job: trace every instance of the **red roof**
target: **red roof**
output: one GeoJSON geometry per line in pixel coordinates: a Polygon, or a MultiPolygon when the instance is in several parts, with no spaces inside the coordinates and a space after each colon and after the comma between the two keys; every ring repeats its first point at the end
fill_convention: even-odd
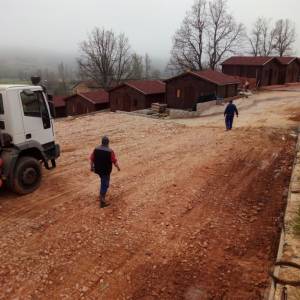
{"type": "Polygon", "coordinates": [[[296,57],[277,57],[277,58],[281,64],[285,65],[289,65],[291,63],[295,60],[300,60],[296,57]]]}
{"type": "Polygon", "coordinates": [[[232,76],[227,75],[223,73],[209,69],[210,70],[200,71],[190,71],[189,73],[196,75],[196,76],[205,80],[221,86],[225,85],[234,84],[238,84],[240,83],[239,80],[238,80],[232,76]]]}
{"type": "Polygon", "coordinates": [[[99,90],[91,92],[82,93],[76,94],[66,98],[65,101],[69,101],[69,99],[70,99],[77,96],[81,97],[94,104],[110,103],[109,102],[109,97],[107,92],[103,89],[99,89],[99,90]]]}
{"type": "Polygon", "coordinates": [[[255,66],[262,66],[275,59],[274,57],[260,56],[255,57],[253,56],[234,56],[226,60],[221,64],[224,65],[236,65],[255,66]]]}
{"type": "Polygon", "coordinates": [[[157,94],[161,94],[165,93],[165,83],[161,81],[157,80],[135,80],[133,81],[129,81],[122,84],[111,89],[110,91],[112,91],[119,88],[124,86],[128,86],[140,92],[145,95],[157,94]]]}
{"type": "Polygon", "coordinates": [[[95,104],[108,103],[109,101],[109,97],[107,92],[103,89],[100,89],[94,92],[81,93],[79,94],[78,95],[83,97],[88,100],[94,103],[95,104]]]}
{"type": "Polygon", "coordinates": [[[173,79],[188,75],[192,75],[217,85],[222,86],[232,84],[238,84],[241,82],[235,78],[235,77],[227,75],[223,73],[209,69],[210,70],[200,71],[189,71],[185,73],[179,75],[166,80],[166,82],[173,80],[173,79]]]}
{"type": "Polygon", "coordinates": [[[58,108],[59,107],[65,107],[66,105],[65,101],[66,97],[67,96],[53,96],[53,100],[54,106],[58,108]]]}

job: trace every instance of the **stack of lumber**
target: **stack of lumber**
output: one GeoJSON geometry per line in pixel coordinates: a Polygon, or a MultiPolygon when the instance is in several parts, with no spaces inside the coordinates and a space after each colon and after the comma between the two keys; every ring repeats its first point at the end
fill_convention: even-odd
{"type": "Polygon", "coordinates": [[[152,103],[151,110],[154,112],[161,114],[161,113],[165,113],[167,106],[166,104],[156,103],[152,103]]]}

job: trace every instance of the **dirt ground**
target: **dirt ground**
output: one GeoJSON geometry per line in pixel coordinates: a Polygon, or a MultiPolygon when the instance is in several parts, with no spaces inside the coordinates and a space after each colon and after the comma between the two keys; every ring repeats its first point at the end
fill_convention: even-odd
{"type": "Polygon", "coordinates": [[[120,299],[184,299],[188,300],[217,299],[262,299],[269,283],[267,272],[275,258],[293,160],[296,140],[293,131],[299,124],[292,119],[300,115],[300,93],[296,91],[268,92],[253,96],[254,104],[241,110],[235,129],[231,132],[224,132],[222,114],[190,120],[168,121],[132,116],[124,114],[104,113],[73,119],[65,119],[56,123],[57,138],[62,148],[62,155],[55,170],[50,172],[45,171],[41,188],[31,195],[19,197],[4,191],[0,195],[0,299],[105,299],[109,300],[120,299]],[[111,145],[120,160],[121,172],[114,170],[108,199],[111,205],[104,209],[99,209],[97,200],[99,180],[90,170],[88,157],[104,133],[111,137],[111,145]]]}

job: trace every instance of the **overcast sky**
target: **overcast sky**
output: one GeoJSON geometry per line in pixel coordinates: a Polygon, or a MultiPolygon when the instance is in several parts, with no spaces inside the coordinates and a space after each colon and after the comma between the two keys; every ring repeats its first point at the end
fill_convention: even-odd
{"type": "MultiPolygon", "coordinates": [[[[193,0],[0,0],[1,8],[0,26],[1,32],[0,47],[17,47],[39,49],[76,54],[79,42],[85,39],[88,33],[96,26],[112,29],[117,32],[124,32],[129,38],[133,49],[140,54],[148,53],[153,57],[164,59],[168,59],[174,32],[179,27],[187,9],[191,7],[193,0]]],[[[274,19],[283,18],[288,18],[295,22],[299,37],[296,46],[297,52],[300,56],[300,21],[299,17],[300,7],[300,0],[229,0],[229,6],[238,21],[243,22],[248,28],[259,15],[274,19]]]]}

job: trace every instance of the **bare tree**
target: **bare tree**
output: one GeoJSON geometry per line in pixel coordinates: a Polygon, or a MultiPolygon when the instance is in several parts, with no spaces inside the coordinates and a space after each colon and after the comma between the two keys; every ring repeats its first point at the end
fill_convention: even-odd
{"type": "Polygon", "coordinates": [[[143,57],[135,53],[132,56],[132,66],[130,78],[135,79],[142,79],[143,77],[144,70],[143,61],[143,57]]]}
{"type": "Polygon", "coordinates": [[[274,49],[274,40],[275,30],[271,28],[270,22],[271,21],[263,17],[259,17],[256,21],[251,32],[250,36],[248,36],[248,39],[251,47],[250,54],[254,56],[270,56],[272,53],[274,49]]]}
{"type": "Polygon", "coordinates": [[[188,11],[179,30],[175,34],[173,41],[173,47],[171,53],[171,59],[169,64],[169,68],[175,71],[185,71],[186,69],[199,70],[203,69],[202,63],[203,63],[204,42],[205,28],[206,30],[207,21],[206,0],[196,0],[190,11],[188,11]]]}
{"type": "Polygon", "coordinates": [[[171,67],[178,71],[183,71],[187,69],[196,70],[203,70],[207,65],[214,70],[226,56],[239,52],[244,36],[244,26],[240,23],[236,23],[232,15],[228,12],[227,5],[227,0],[212,0],[207,4],[207,0],[196,0],[191,10],[187,14],[179,30],[175,33],[168,71],[173,71],[171,67]]]}
{"type": "Polygon", "coordinates": [[[62,61],[58,66],[58,77],[61,87],[62,91],[64,94],[65,96],[67,93],[67,69],[62,61]]]}
{"type": "Polygon", "coordinates": [[[161,78],[161,71],[157,69],[153,69],[151,73],[151,79],[156,80],[160,80],[161,78]]]}
{"type": "Polygon", "coordinates": [[[262,56],[269,56],[273,54],[274,48],[275,29],[273,28],[271,28],[270,22],[271,21],[264,18],[262,20],[262,41],[261,45],[260,52],[259,54],[262,56]]]}
{"type": "Polygon", "coordinates": [[[227,4],[227,0],[214,0],[209,3],[209,13],[208,40],[208,44],[207,51],[209,59],[209,64],[211,69],[215,69],[218,64],[220,64],[223,59],[230,54],[234,54],[238,52],[241,48],[243,42],[245,29],[242,23],[236,23],[232,15],[228,13],[227,4]]]}
{"type": "Polygon", "coordinates": [[[144,58],[145,74],[145,79],[149,79],[150,78],[151,66],[151,60],[148,54],[146,53],[144,58]]]}
{"type": "Polygon", "coordinates": [[[131,73],[131,68],[132,58],[131,51],[128,39],[122,34],[117,35],[112,31],[103,29],[95,28],[89,36],[88,40],[81,43],[80,47],[81,55],[78,59],[78,62],[81,73],[87,77],[96,81],[101,86],[106,89],[112,86],[112,82],[118,83],[129,78],[131,73]]]}
{"type": "Polygon", "coordinates": [[[293,50],[293,46],[296,40],[296,33],[295,26],[291,21],[287,19],[285,20],[282,19],[277,21],[275,26],[274,33],[274,38],[275,44],[274,48],[276,52],[279,56],[283,56],[288,54],[293,50]]]}
{"type": "Polygon", "coordinates": [[[263,24],[262,26],[263,21],[262,18],[258,18],[256,22],[255,23],[250,35],[248,37],[249,42],[251,47],[250,54],[254,56],[258,56],[260,54],[261,46],[262,48],[263,32],[263,24]]]}

